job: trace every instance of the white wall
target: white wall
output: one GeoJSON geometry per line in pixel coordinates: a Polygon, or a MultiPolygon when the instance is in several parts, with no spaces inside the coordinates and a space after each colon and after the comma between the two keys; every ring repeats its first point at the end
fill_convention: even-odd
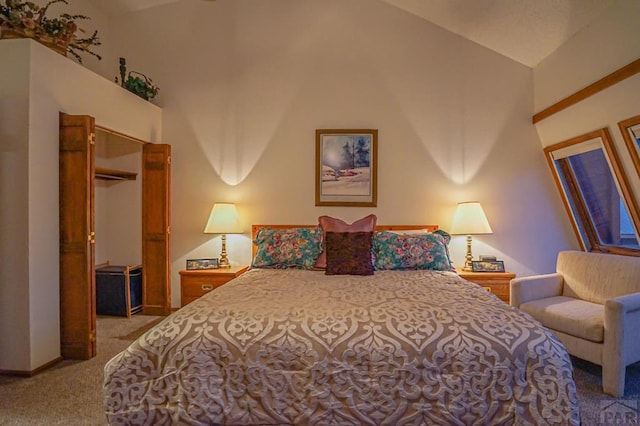
{"type": "Polygon", "coordinates": [[[534,87],[535,113],[546,108],[638,58],[640,50],[640,29],[637,24],[640,13],[640,2],[627,0],[615,1],[595,22],[578,33],[534,68],[534,87]]]}
{"type": "Polygon", "coordinates": [[[3,178],[0,182],[0,203],[3,207],[0,222],[1,247],[0,266],[0,336],[14,339],[0,346],[0,370],[31,371],[59,357],[59,258],[58,179],[59,113],[94,115],[98,124],[147,141],[158,142],[161,138],[161,110],[87,69],[31,40],[22,39],[0,41],[0,57],[8,59],[7,65],[3,64],[0,82],[0,134],[2,138],[0,157],[3,178]]]}
{"type": "MultiPolygon", "coordinates": [[[[534,69],[535,95],[537,112],[572,94],[618,69],[640,58],[640,28],[637,24],[640,19],[640,2],[632,1],[619,1],[606,11],[600,19],[571,39],[534,69]]],[[[640,113],[640,75],[636,75],[590,97],[583,101],[539,122],[536,128],[544,147],[602,128],[608,127],[630,182],[636,194],[636,198],[640,201],[640,177],[633,165],[617,123],[640,113]]]]}
{"type": "MultiPolygon", "coordinates": [[[[250,262],[249,228],[253,223],[314,223],[319,215],[328,214],[352,221],[373,211],[381,224],[438,224],[447,230],[456,202],[475,199],[483,203],[495,234],[474,239],[475,254],[495,254],[519,275],[553,271],[556,251],[577,246],[544,160],[540,144],[530,120],[533,110],[532,70],[384,3],[367,0],[236,0],[211,2],[180,1],[114,20],[111,25],[118,30],[115,44],[123,46],[127,59],[161,86],[158,101],[163,107],[163,141],[172,145],[172,256],[173,306],[179,306],[179,273],[188,258],[219,256],[219,239],[202,233],[211,205],[217,201],[237,202],[248,232],[243,236],[229,236],[228,250],[232,263],[243,264],[250,262]],[[379,128],[378,208],[335,208],[314,206],[315,129],[323,128],[379,128]]],[[[456,237],[452,244],[454,260],[460,266],[464,256],[464,237],[456,237]]]]}
{"type": "Polygon", "coordinates": [[[3,41],[0,44],[0,56],[3,61],[0,71],[0,361],[0,369],[9,369],[9,366],[23,366],[30,361],[23,356],[29,353],[30,341],[28,332],[30,323],[28,306],[29,302],[29,234],[28,221],[25,213],[29,207],[28,141],[29,135],[29,104],[28,100],[30,73],[30,57],[28,49],[19,49],[20,44],[3,41]]]}

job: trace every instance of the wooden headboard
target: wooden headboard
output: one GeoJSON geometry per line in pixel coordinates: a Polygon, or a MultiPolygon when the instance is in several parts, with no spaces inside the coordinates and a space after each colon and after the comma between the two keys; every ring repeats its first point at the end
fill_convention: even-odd
{"type": "MultiPolygon", "coordinates": [[[[438,225],[376,225],[376,231],[397,231],[422,230],[432,232],[438,229],[438,225]]],[[[256,255],[257,247],[254,243],[256,235],[261,228],[281,229],[296,228],[313,228],[319,225],[252,225],[251,235],[252,247],[252,258],[256,255]]]]}

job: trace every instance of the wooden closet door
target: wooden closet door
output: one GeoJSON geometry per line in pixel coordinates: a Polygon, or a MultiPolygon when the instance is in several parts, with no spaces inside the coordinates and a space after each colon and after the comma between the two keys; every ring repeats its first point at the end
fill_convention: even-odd
{"type": "Polygon", "coordinates": [[[150,315],[169,315],[171,308],[170,266],[170,145],[164,144],[145,144],[143,148],[142,211],[142,228],[143,300],[143,313],[150,315]]]}
{"type": "Polygon", "coordinates": [[[94,158],[95,122],[92,116],[73,116],[60,113],[59,144],[59,211],[60,233],[60,294],[61,354],[64,358],[77,359],[89,359],[96,355],[95,263],[94,178],[94,158]]]}

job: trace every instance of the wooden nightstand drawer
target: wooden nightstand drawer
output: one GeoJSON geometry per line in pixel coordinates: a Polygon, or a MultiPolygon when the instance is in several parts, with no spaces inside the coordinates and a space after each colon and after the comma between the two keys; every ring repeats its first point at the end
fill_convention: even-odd
{"type": "Polygon", "coordinates": [[[481,286],[487,290],[497,295],[498,297],[508,303],[510,293],[509,290],[509,284],[499,283],[490,283],[484,282],[480,284],[481,286]]]}
{"type": "Polygon", "coordinates": [[[510,280],[516,277],[515,273],[508,272],[475,272],[459,271],[458,275],[467,280],[475,283],[492,292],[502,300],[507,303],[509,303],[510,293],[510,280]]]}
{"type": "Polygon", "coordinates": [[[224,277],[206,277],[199,276],[195,277],[190,277],[189,279],[182,283],[182,297],[195,298],[200,297],[213,289],[223,285],[230,280],[230,278],[224,277]]]}
{"type": "Polygon", "coordinates": [[[245,272],[249,268],[246,266],[216,269],[210,270],[186,270],[180,271],[181,283],[181,306],[184,306],[211,291],[225,284],[234,278],[245,272]]]}

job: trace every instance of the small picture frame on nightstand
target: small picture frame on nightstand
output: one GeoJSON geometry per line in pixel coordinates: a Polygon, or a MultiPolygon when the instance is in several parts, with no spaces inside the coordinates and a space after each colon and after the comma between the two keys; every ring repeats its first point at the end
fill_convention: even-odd
{"type": "Polygon", "coordinates": [[[219,258],[209,258],[207,259],[187,259],[186,264],[186,270],[196,270],[219,269],[219,258]]]}
{"type": "Polygon", "coordinates": [[[494,260],[490,261],[481,260],[479,261],[472,261],[472,272],[505,272],[504,263],[503,261],[494,260]]]}

